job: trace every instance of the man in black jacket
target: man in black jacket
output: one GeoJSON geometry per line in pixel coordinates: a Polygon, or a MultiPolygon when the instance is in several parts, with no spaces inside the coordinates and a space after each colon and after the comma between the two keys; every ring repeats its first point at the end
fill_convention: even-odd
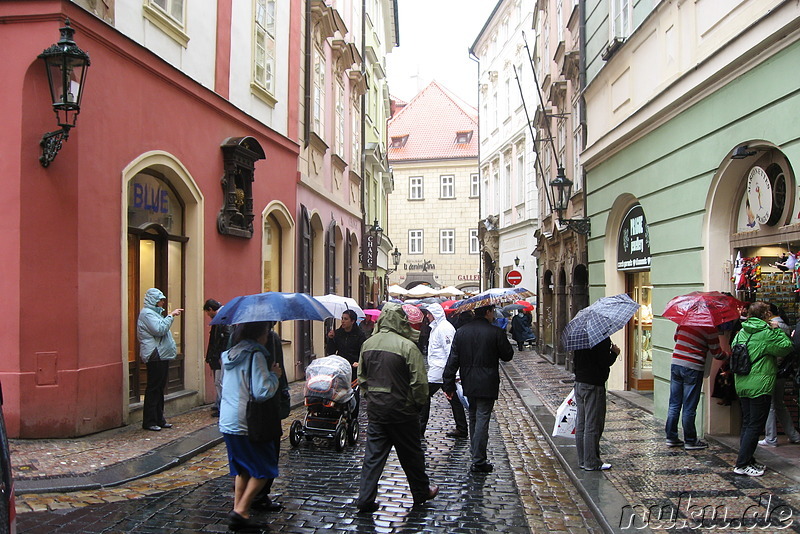
{"type": "Polygon", "coordinates": [[[494,404],[499,395],[499,361],[509,361],[513,358],[514,350],[503,330],[491,324],[494,319],[494,305],[475,309],[475,318],[457,330],[451,347],[451,351],[443,375],[443,390],[450,399],[456,390],[456,374],[459,370],[464,394],[469,403],[469,425],[471,444],[471,471],[485,473],[493,471],[493,465],[487,461],[488,428],[494,404]]]}
{"type": "MultiPolygon", "coordinates": [[[[219,417],[219,411],[222,388],[222,380],[223,370],[221,364],[221,353],[228,349],[228,344],[231,332],[231,327],[227,325],[212,325],[210,330],[209,341],[205,360],[208,364],[213,374],[216,393],[216,397],[212,409],[212,416],[219,417]]],[[[213,299],[208,299],[203,306],[203,310],[210,319],[214,318],[222,306],[219,302],[213,299]]]]}
{"type": "MultiPolygon", "coordinates": [[[[362,346],[366,340],[366,336],[360,327],[356,324],[357,318],[356,312],[348,309],[343,312],[341,318],[341,327],[335,330],[331,329],[327,334],[326,347],[326,355],[330,355],[335,354],[343,357],[351,363],[352,369],[352,379],[355,383],[357,379],[357,370],[359,358],[362,346]]],[[[360,410],[360,394],[359,390],[356,386],[354,389],[354,396],[356,403],[353,416],[357,418],[360,410]]]]}

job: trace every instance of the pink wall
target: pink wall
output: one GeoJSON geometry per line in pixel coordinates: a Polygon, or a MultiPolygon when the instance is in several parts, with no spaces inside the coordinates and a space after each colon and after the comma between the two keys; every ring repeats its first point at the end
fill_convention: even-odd
{"type": "Polygon", "coordinates": [[[261,245],[260,210],[274,198],[290,207],[296,205],[297,145],[250,118],[211,91],[203,89],[147,51],[69,2],[17,2],[0,4],[0,21],[13,10],[55,9],[41,18],[13,18],[0,33],[0,46],[15,51],[6,64],[2,109],[6,127],[0,130],[0,172],[5,190],[0,200],[3,216],[0,249],[4,251],[0,281],[7,316],[0,327],[0,378],[3,384],[10,435],[28,437],[73,436],[121,425],[125,418],[120,402],[126,366],[122,366],[120,318],[128,315],[121,307],[121,246],[125,233],[121,219],[122,171],[132,160],[152,149],[171,153],[189,170],[205,197],[205,295],[224,301],[235,295],[261,289],[261,245]],[[53,163],[46,169],[38,165],[39,141],[43,133],[56,129],[55,116],[49,108],[45,72],[36,56],[58,39],[62,8],[71,20],[77,44],[92,57],[82,108],[76,127],[53,163]],[[221,204],[222,142],[226,137],[246,135],[258,139],[268,158],[257,163],[254,187],[255,235],[249,240],[219,235],[215,222],[221,204]],[[55,385],[40,385],[54,378],[55,385]]]}

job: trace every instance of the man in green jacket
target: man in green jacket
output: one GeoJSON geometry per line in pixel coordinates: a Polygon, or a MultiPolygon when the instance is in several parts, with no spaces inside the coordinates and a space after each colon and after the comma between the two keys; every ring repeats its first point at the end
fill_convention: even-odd
{"type": "Polygon", "coordinates": [[[412,330],[405,313],[399,304],[387,303],[384,307],[371,337],[363,344],[358,365],[358,379],[367,404],[368,423],[366,448],[357,503],[359,513],[371,513],[379,509],[376,500],[378,483],[389,454],[393,445],[409,482],[415,505],[420,505],[438,494],[439,486],[430,486],[421,445],[419,421],[420,409],[429,402],[427,375],[422,354],[412,340],[412,330]]]}
{"type": "Polygon", "coordinates": [[[734,471],[735,475],[762,476],[765,470],[764,465],[755,461],[754,456],[760,435],[764,430],[769,411],[777,373],[776,359],[784,356],[792,350],[792,342],[780,328],[772,328],[768,322],[770,314],[769,305],[763,302],[754,302],[748,309],[748,317],[733,340],[732,345],[746,344],[752,366],[749,375],[734,375],[736,391],[740,399],[742,418],[742,426],[740,438],[740,447],[734,471]]]}

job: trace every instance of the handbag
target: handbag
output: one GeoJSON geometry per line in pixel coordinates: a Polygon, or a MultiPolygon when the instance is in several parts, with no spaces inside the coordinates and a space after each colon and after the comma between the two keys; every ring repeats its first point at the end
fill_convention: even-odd
{"type": "Polygon", "coordinates": [[[779,365],[777,373],[777,377],[782,379],[794,377],[797,371],[797,357],[796,353],[792,352],[784,357],[779,365]]]}
{"type": "Polygon", "coordinates": [[[259,443],[268,442],[280,438],[282,431],[280,420],[280,416],[278,403],[276,402],[278,395],[274,395],[269,399],[260,402],[255,400],[252,390],[255,353],[251,354],[250,371],[249,397],[246,409],[246,418],[248,429],[248,440],[254,443],[259,443]]]}
{"type": "Polygon", "coordinates": [[[732,401],[736,399],[736,394],[733,374],[728,367],[727,364],[723,364],[718,370],[715,376],[711,396],[720,400],[717,404],[724,405],[730,405],[732,401]]]}

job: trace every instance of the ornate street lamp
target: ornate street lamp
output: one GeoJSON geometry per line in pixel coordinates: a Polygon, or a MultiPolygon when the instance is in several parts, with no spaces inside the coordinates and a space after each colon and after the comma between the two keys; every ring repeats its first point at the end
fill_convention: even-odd
{"type": "Polygon", "coordinates": [[[375,219],[373,225],[370,226],[368,230],[369,233],[376,241],[380,239],[383,233],[383,229],[381,228],[377,219],[375,219]]]}
{"type": "Polygon", "coordinates": [[[79,113],[84,90],[86,74],[90,63],[89,55],[78,47],[73,39],[74,31],[67,18],[64,26],[60,30],[61,37],[59,41],[43,51],[38,57],[44,61],[49,83],[52,106],[57,118],[60,129],[45,134],[40,142],[42,149],[42,154],[39,159],[42,166],[47,167],[55,158],[63,143],[68,138],[70,129],[74,127],[79,113]]]}
{"type": "Polygon", "coordinates": [[[567,209],[571,197],[573,182],[566,177],[563,167],[558,167],[556,178],[549,183],[552,192],[553,204],[552,208],[557,214],[559,223],[566,225],[567,228],[579,234],[586,235],[590,234],[590,219],[586,218],[572,219],[567,219],[563,218],[564,213],[567,209]]]}
{"type": "Polygon", "coordinates": [[[392,260],[394,267],[393,269],[387,269],[387,275],[397,271],[400,261],[401,253],[396,246],[391,254],[392,260]]]}

